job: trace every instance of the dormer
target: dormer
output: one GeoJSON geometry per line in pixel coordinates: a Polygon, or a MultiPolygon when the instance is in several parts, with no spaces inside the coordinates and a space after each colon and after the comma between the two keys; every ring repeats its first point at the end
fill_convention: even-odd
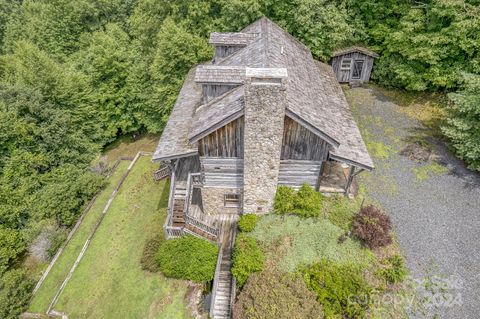
{"type": "Polygon", "coordinates": [[[233,32],[223,33],[214,32],[210,34],[209,44],[215,46],[215,53],[213,63],[219,59],[226,57],[230,55],[251,43],[259,37],[258,33],[233,32]]]}
{"type": "Polygon", "coordinates": [[[202,85],[203,97],[203,104],[207,103],[213,99],[244,83],[245,77],[245,67],[235,66],[200,65],[197,68],[194,81],[202,85]]]}

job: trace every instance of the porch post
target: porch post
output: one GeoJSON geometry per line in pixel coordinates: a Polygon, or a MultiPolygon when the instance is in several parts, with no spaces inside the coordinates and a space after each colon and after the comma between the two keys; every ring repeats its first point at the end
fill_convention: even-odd
{"type": "Polygon", "coordinates": [[[350,186],[351,186],[353,179],[355,171],[355,166],[352,165],[350,168],[345,189],[345,196],[348,196],[350,186]]]}
{"type": "Polygon", "coordinates": [[[325,161],[322,161],[321,164],[318,177],[317,180],[315,188],[317,192],[318,191],[319,191],[320,186],[323,172],[325,163],[325,161]]]}

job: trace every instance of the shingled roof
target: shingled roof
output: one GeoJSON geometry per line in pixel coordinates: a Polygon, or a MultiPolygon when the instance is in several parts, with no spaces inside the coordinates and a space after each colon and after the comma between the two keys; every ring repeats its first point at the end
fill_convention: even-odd
{"type": "MultiPolygon", "coordinates": [[[[242,30],[241,34],[248,33],[259,34],[257,39],[229,56],[215,62],[215,67],[252,68],[286,68],[288,73],[285,83],[287,100],[286,114],[328,142],[331,146],[330,157],[367,169],[373,168],[373,163],[367,151],[360,133],[350,112],[350,108],[330,66],[315,62],[308,48],[268,19],[262,18],[242,30]]],[[[241,86],[233,92],[229,92],[192,112],[187,124],[189,131],[188,136],[192,142],[203,132],[207,130],[208,126],[217,127],[218,123],[222,123],[239,114],[243,108],[243,87],[241,86]]],[[[162,159],[163,148],[169,145],[162,145],[163,135],[153,159],[162,159]]],[[[183,91],[193,87],[184,85],[178,100],[183,100],[183,91]]],[[[192,146],[182,146],[190,151],[192,146]]],[[[197,97],[197,103],[201,103],[201,97],[197,97]]],[[[176,104],[171,119],[175,116],[176,104]]],[[[181,132],[182,141],[186,141],[181,132]]],[[[179,149],[171,152],[178,153],[179,149]]],[[[165,131],[169,128],[168,124],[165,131]]]]}
{"type": "Polygon", "coordinates": [[[378,54],[366,48],[359,46],[349,46],[351,47],[342,48],[335,51],[334,52],[332,55],[332,57],[338,56],[355,52],[359,52],[372,57],[374,58],[378,58],[379,56],[378,54]]]}
{"type": "Polygon", "coordinates": [[[209,43],[214,45],[237,46],[245,46],[251,43],[259,37],[259,33],[231,32],[222,33],[216,32],[212,32],[210,36],[209,43]]]}
{"type": "Polygon", "coordinates": [[[213,83],[236,84],[242,84],[245,79],[245,66],[234,66],[212,65],[201,65],[196,68],[195,80],[196,82],[207,83],[213,83]]]}

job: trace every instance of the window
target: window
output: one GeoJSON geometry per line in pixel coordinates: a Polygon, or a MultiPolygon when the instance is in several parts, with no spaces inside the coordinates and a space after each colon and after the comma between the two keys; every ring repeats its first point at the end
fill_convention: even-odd
{"type": "Polygon", "coordinates": [[[363,69],[364,61],[362,60],[355,60],[353,69],[352,78],[353,79],[360,79],[363,69]]]}
{"type": "Polygon", "coordinates": [[[227,207],[240,207],[240,195],[238,194],[224,194],[224,206],[227,207]]]}
{"type": "Polygon", "coordinates": [[[340,69],[343,70],[350,70],[351,66],[352,59],[350,58],[343,58],[341,62],[341,66],[340,69]]]}

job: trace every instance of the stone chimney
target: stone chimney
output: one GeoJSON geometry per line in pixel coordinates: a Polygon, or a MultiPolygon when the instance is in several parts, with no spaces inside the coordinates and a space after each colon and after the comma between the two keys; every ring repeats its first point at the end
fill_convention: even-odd
{"type": "Polygon", "coordinates": [[[285,84],[288,71],[284,68],[246,68],[245,93],[244,154],[244,182],[243,209],[244,213],[254,213],[261,214],[266,213],[272,209],[274,196],[276,192],[278,180],[286,102],[285,84]]]}

